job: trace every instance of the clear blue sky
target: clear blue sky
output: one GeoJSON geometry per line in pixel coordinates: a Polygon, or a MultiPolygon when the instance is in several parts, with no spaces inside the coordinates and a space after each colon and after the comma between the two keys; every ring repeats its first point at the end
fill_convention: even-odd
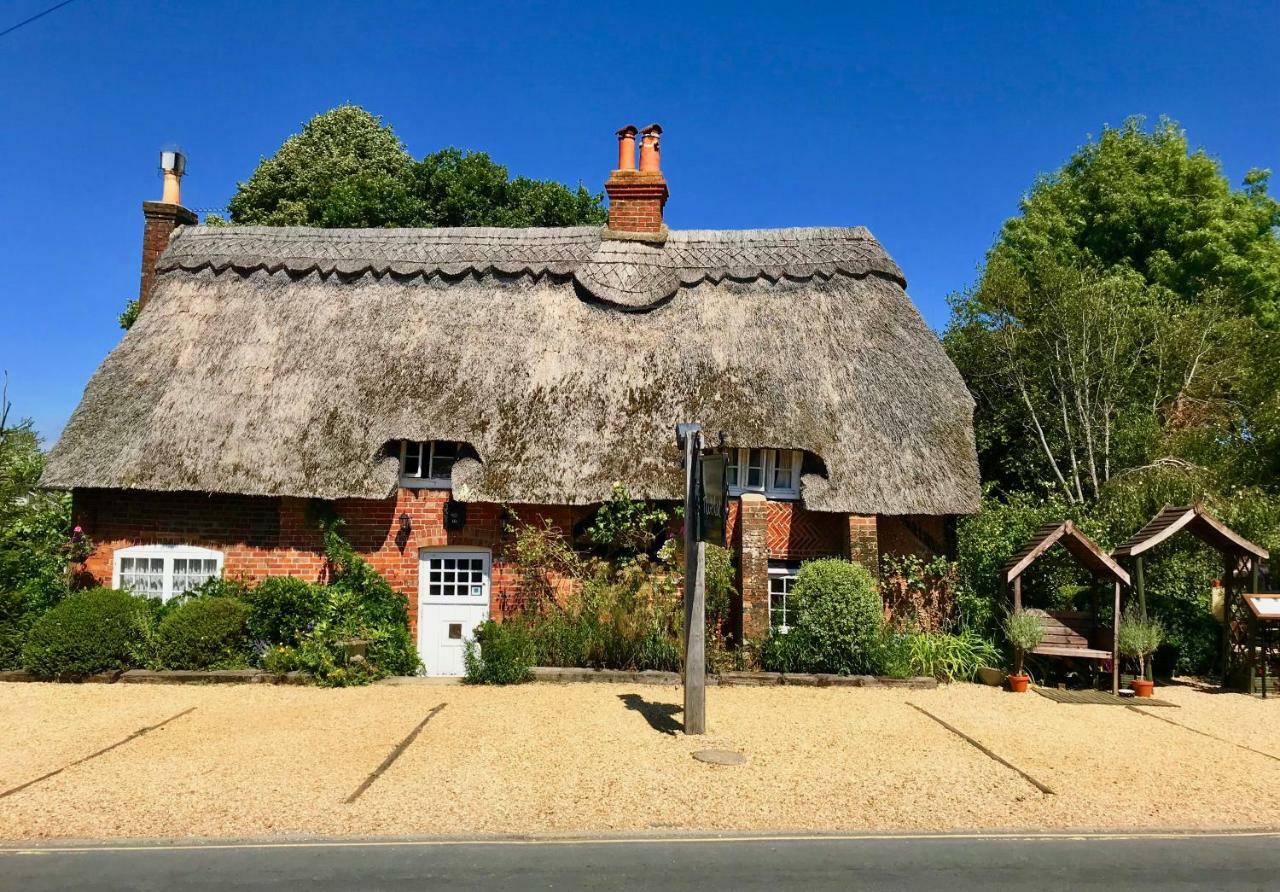
{"type": "MultiPolygon", "coordinates": [[[[33,417],[44,436],[56,438],[93,370],[121,336],[115,318],[138,286],[142,200],[160,197],[156,153],[166,143],[179,143],[190,156],[183,203],[200,210],[222,207],[256,163],[312,115],[349,100],[385,117],[416,156],[449,145],[486,150],[514,172],[600,188],[616,157],[613,131],[625,123],[664,124],[664,163],[671,189],[667,221],[677,229],[866,224],[904,268],[913,298],[933,327],[946,325],[946,295],[969,284],[996,232],[1038,172],[1053,170],[1091,134],[1132,114],[1172,116],[1221,160],[1234,183],[1251,167],[1280,168],[1280,4],[1016,3],[999,4],[731,3],[608,2],[597,5],[337,2],[120,2],[77,0],[0,40],[0,369],[8,369],[15,412],[33,417]]],[[[2,0],[0,30],[46,8],[56,0],[2,0]]]]}

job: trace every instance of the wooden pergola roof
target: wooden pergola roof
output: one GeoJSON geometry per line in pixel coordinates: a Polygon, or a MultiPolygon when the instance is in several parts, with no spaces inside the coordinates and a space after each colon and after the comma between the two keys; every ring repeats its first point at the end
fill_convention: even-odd
{"type": "Polygon", "coordinates": [[[1070,519],[1057,524],[1051,523],[1041,527],[1022,549],[1014,555],[1001,571],[1003,581],[1007,583],[1016,579],[1037,559],[1055,544],[1062,544],[1076,560],[1096,577],[1129,585],[1131,576],[1099,546],[1076,527],[1070,519]]]}
{"type": "Polygon", "coordinates": [[[1248,554],[1260,559],[1266,559],[1270,556],[1267,550],[1243,538],[1205,510],[1201,504],[1176,507],[1166,506],[1158,514],[1127,541],[1113,551],[1112,556],[1117,558],[1137,556],[1158,545],[1184,529],[1221,552],[1236,554],[1248,554]]]}

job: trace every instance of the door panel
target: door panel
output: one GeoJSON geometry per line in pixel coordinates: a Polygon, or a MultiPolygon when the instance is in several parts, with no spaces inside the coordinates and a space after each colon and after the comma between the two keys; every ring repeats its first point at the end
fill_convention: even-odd
{"type": "Polygon", "coordinates": [[[463,657],[466,641],[473,638],[475,627],[488,618],[491,557],[489,551],[436,551],[422,550],[420,558],[420,584],[418,622],[418,648],[428,676],[461,676],[465,671],[463,657]]]}

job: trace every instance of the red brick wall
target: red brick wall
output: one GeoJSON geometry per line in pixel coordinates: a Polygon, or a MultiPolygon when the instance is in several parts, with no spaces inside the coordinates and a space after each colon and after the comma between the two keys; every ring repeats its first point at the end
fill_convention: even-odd
{"type": "MultiPolygon", "coordinates": [[[[111,585],[115,550],[139,544],[182,544],[208,547],[224,552],[224,576],[252,581],[275,575],[288,575],[321,582],[325,569],[321,535],[309,502],[301,499],[171,493],[104,491],[76,491],[73,500],[75,517],[95,546],[84,568],[97,583],[111,585]]],[[[491,615],[501,617],[505,607],[519,604],[519,579],[504,553],[512,538],[504,529],[503,507],[492,504],[468,504],[466,528],[452,532],[443,528],[443,506],[449,495],[445,491],[400,489],[394,498],[385,500],[341,500],[332,506],[345,522],[344,536],[396,590],[408,595],[411,620],[416,635],[419,556],[420,548],[466,545],[490,548],[492,553],[491,615]],[[411,528],[407,535],[400,530],[400,515],[408,515],[411,528]]],[[[567,533],[590,509],[561,506],[518,506],[514,511],[520,521],[539,523],[546,517],[567,533]]]]}
{"type": "Polygon", "coordinates": [[[139,296],[139,309],[143,308],[150,299],[156,276],[156,263],[167,246],[173,230],[179,225],[194,225],[197,221],[195,214],[185,208],[160,202],[144,202],[144,227],[139,296]]]}
{"type": "Polygon", "coordinates": [[[849,560],[861,564],[869,570],[873,576],[879,578],[880,544],[878,534],[878,518],[874,515],[859,515],[849,514],[846,523],[847,537],[845,541],[845,555],[849,560]]]}
{"type": "MultiPolygon", "coordinates": [[[[325,570],[321,536],[309,501],[300,499],[120,491],[76,491],[73,513],[95,546],[84,568],[100,584],[111,584],[114,551],[127,546],[158,543],[203,546],[223,551],[225,576],[253,581],[272,575],[289,575],[320,582],[325,570]]],[[[768,560],[796,561],[843,554],[877,571],[880,553],[923,553],[911,526],[944,542],[947,534],[944,518],[912,517],[908,525],[903,519],[807,511],[799,503],[753,500],[745,524],[740,498],[730,500],[727,535],[738,561],[740,601],[735,631],[752,637],[766,632],[768,620],[768,560]]],[[[506,552],[511,543],[501,505],[468,504],[466,528],[451,532],[443,528],[444,491],[402,489],[388,500],[344,500],[333,504],[349,541],[394,588],[408,595],[411,618],[416,635],[419,548],[474,545],[492,550],[491,614],[497,618],[520,603],[520,582],[506,552]],[[407,515],[411,524],[407,535],[400,531],[400,515],[407,515]]],[[[514,510],[518,521],[540,524],[544,517],[568,534],[592,507],[519,506],[514,510]]]]}
{"type": "Polygon", "coordinates": [[[911,515],[907,516],[883,516],[879,518],[879,546],[882,554],[905,555],[914,554],[927,559],[947,552],[952,548],[946,518],[941,516],[911,515]]]}
{"type": "Polygon", "coordinates": [[[769,625],[768,563],[769,559],[768,533],[769,505],[760,494],[746,494],[730,503],[737,509],[734,513],[733,541],[737,550],[738,586],[739,596],[734,606],[737,614],[734,631],[743,640],[759,637],[767,632],[769,625]]]}
{"type": "Polygon", "coordinates": [[[659,233],[663,226],[663,209],[669,192],[663,175],[658,171],[614,170],[604,186],[609,197],[608,226],[610,230],[633,233],[659,233]]]}

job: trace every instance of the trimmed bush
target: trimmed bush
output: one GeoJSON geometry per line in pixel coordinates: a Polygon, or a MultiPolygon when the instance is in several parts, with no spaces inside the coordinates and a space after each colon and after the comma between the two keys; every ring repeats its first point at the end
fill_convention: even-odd
{"type": "Polygon", "coordinates": [[[522,622],[514,620],[503,623],[487,620],[477,628],[474,640],[466,640],[464,659],[467,683],[503,685],[527,681],[536,655],[534,645],[528,630],[522,622]]]}
{"type": "Polygon", "coordinates": [[[303,635],[324,617],[327,598],[323,588],[293,577],[269,577],[244,594],[243,598],[250,607],[249,631],[253,640],[294,647],[303,635]]]}
{"type": "Polygon", "coordinates": [[[250,643],[248,625],[250,610],[248,605],[236,599],[221,597],[204,597],[191,600],[170,611],[159,623],[154,639],[154,661],[158,668],[183,670],[239,668],[248,665],[250,643]]]}
{"type": "Polygon", "coordinates": [[[875,674],[882,671],[883,609],[876,582],[870,572],[860,565],[839,559],[822,559],[803,564],[789,598],[795,601],[800,616],[787,635],[773,634],[766,643],[762,655],[765,668],[772,671],[815,672],[846,674],[875,674]]]}
{"type": "Polygon", "coordinates": [[[37,619],[28,632],[22,654],[23,668],[41,678],[77,678],[108,670],[127,669],[141,664],[140,655],[148,638],[153,618],[153,603],[125,592],[102,588],[72,594],[37,619]]]}

